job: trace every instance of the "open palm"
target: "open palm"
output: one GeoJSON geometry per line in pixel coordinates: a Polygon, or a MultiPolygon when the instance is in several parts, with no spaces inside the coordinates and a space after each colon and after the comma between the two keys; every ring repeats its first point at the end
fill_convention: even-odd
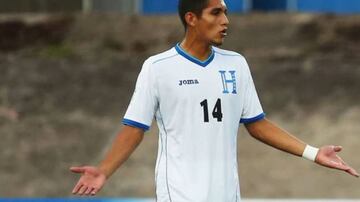
{"type": "Polygon", "coordinates": [[[341,151],[343,147],[339,146],[327,145],[329,146],[325,146],[321,147],[316,157],[316,163],[330,168],[342,170],[356,177],[359,177],[359,175],[356,171],[356,170],[351,167],[344,162],[336,153],[341,151]]]}
{"type": "Polygon", "coordinates": [[[84,195],[95,195],[103,186],[106,180],[106,176],[96,167],[86,166],[82,166],[84,167],[71,167],[70,170],[75,173],[81,174],[81,176],[78,182],[74,188],[72,192],[73,194],[84,195]]]}

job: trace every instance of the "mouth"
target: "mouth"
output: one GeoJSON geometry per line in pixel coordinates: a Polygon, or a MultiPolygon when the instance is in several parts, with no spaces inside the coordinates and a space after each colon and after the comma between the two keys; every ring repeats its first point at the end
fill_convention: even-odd
{"type": "Polygon", "coordinates": [[[223,37],[227,36],[227,29],[223,29],[220,33],[223,37]]]}

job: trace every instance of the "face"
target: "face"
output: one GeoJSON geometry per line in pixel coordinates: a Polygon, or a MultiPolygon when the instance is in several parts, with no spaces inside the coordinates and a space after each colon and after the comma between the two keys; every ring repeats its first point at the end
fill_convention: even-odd
{"type": "Polygon", "coordinates": [[[207,7],[202,11],[202,15],[200,17],[196,17],[196,19],[193,27],[198,38],[209,44],[213,45],[218,46],[222,44],[227,33],[227,29],[228,27],[229,21],[227,17],[227,8],[224,0],[209,0],[207,7]]]}

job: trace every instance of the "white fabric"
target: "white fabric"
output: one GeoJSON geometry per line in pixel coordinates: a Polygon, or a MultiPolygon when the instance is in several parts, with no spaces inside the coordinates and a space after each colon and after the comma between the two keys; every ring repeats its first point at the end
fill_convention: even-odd
{"type": "Polygon", "coordinates": [[[311,161],[315,161],[317,154],[319,150],[318,148],[308,145],[307,144],[303,152],[302,157],[311,161]]]}
{"type": "Polygon", "coordinates": [[[244,123],[249,123],[263,118],[264,114],[257,95],[246,60],[238,53],[213,48],[213,56],[205,63],[197,62],[178,47],[154,56],[146,60],[137,81],[136,88],[130,104],[124,118],[124,124],[142,128],[146,130],[151,124],[154,115],[159,128],[159,146],[156,167],[156,188],[157,202],[231,202],[240,201],[240,196],[237,161],[237,133],[240,121],[244,123]],[[208,122],[205,122],[205,105],[207,105],[208,113],[208,122]],[[234,71],[235,84],[231,80],[232,75],[229,71],[234,71]],[[229,93],[223,93],[226,87],[229,93]],[[233,91],[235,85],[236,95],[233,91]],[[220,118],[220,107],[222,116],[220,118]]]}

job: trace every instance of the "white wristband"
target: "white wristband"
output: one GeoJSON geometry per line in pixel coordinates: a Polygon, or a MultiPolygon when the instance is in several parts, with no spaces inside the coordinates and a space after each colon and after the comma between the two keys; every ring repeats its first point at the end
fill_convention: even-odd
{"type": "Polygon", "coordinates": [[[302,155],[302,157],[304,157],[306,159],[313,161],[315,161],[317,154],[319,150],[318,148],[310,146],[311,145],[306,145],[306,146],[302,155]]]}

